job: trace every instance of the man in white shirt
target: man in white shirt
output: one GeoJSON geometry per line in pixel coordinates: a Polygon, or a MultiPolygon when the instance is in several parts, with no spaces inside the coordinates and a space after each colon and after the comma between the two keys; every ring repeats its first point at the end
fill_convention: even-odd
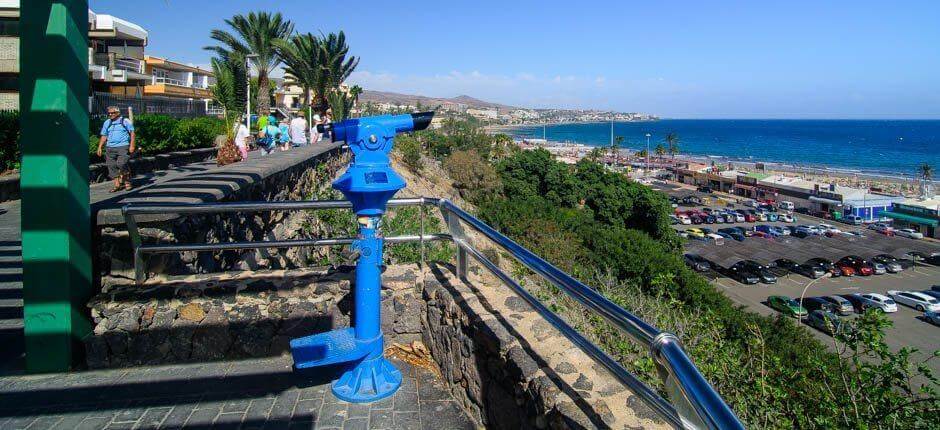
{"type": "Polygon", "coordinates": [[[289,124],[289,133],[292,146],[296,147],[308,145],[307,134],[306,136],[308,123],[301,113],[292,119],[289,124]]]}

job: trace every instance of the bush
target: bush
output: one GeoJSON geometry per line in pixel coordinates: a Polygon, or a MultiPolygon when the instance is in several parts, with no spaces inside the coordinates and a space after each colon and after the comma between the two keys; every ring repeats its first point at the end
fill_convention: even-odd
{"type": "Polygon", "coordinates": [[[178,150],[176,142],[171,137],[177,126],[182,122],[188,120],[182,120],[165,115],[149,114],[141,114],[134,117],[134,127],[136,135],[136,145],[142,153],[150,155],[178,150]]]}
{"type": "Polygon", "coordinates": [[[396,139],[395,148],[400,155],[405,166],[414,173],[420,172],[423,167],[423,163],[421,157],[421,144],[415,136],[411,135],[401,135],[396,139]]]}
{"type": "Polygon", "coordinates": [[[19,142],[20,133],[19,112],[15,111],[0,111],[0,163],[2,163],[2,170],[16,169],[19,168],[21,157],[19,142]]]}
{"type": "Polygon", "coordinates": [[[214,143],[215,138],[219,135],[226,133],[224,122],[215,118],[205,117],[179,121],[173,130],[169,141],[174,143],[176,150],[183,150],[206,147],[211,147],[214,143]]]}

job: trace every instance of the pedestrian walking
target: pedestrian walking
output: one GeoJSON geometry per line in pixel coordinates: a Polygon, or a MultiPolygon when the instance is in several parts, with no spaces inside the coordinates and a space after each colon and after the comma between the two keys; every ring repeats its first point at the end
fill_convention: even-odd
{"type": "Polygon", "coordinates": [[[318,143],[321,137],[321,133],[317,129],[318,125],[322,124],[322,120],[320,114],[314,114],[310,126],[310,141],[312,145],[318,143]]]}
{"type": "Polygon", "coordinates": [[[128,164],[130,156],[136,151],[135,142],[136,138],[133,123],[122,116],[118,107],[110,105],[107,109],[109,119],[105,121],[99,134],[100,138],[96,154],[101,157],[104,148],[104,156],[110,177],[115,182],[111,192],[116,192],[122,189],[127,190],[132,190],[131,175],[128,164]]]}

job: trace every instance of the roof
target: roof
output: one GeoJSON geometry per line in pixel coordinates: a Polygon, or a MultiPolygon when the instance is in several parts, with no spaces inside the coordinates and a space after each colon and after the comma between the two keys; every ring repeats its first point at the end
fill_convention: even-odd
{"type": "Polygon", "coordinates": [[[764,173],[756,172],[751,172],[744,175],[744,176],[748,178],[752,178],[757,180],[761,180],[766,178],[771,175],[769,175],[764,173]]]}
{"type": "Polygon", "coordinates": [[[938,220],[929,218],[912,215],[908,214],[889,211],[882,212],[882,214],[890,218],[902,220],[922,225],[926,225],[936,227],[940,222],[938,220]]]}
{"type": "Polygon", "coordinates": [[[914,198],[906,199],[902,201],[897,202],[906,206],[917,207],[933,210],[940,211],[940,197],[936,196],[928,199],[914,198]]]}
{"type": "Polygon", "coordinates": [[[146,41],[148,37],[148,32],[138,25],[120,18],[105,14],[97,14],[95,17],[95,24],[93,30],[100,31],[114,31],[117,36],[125,38],[142,40],[146,41]]]}
{"type": "Polygon", "coordinates": [[[214,72],[194,66],[188,65],[170,60],[165,58],[148,55],[145,55],[145,61],[148,66],[157,66],[164,69],[176,71],[181,71],[194,72],[212,76],[214,72]]]}

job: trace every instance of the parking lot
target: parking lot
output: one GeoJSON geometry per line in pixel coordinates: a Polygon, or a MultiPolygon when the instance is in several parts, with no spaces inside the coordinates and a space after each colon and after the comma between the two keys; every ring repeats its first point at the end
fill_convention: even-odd
{"type": "MultiPolygon", "coordinates": [[[[777,312],[766,305],[766,299],[772,295],[782,295],[798,299],[805,293],[805,297],[861,293],[885,293],[890,290],[923,291],[940,284],[940,267],[915,260],[913,256],[927,256],[940,254],[940,245],[935,241],[886,236],[861,226],[853,226],[808,215],[796,214],[798,218],[794,223],[772,222],[703,224],[699,225],[672,225],[677,231],[692,228],[707,228],[713,231],[732,226],[750,230],[761,224],[781,226],[829,224],[845,232],[860,232],[861,236],[838,234],[829,237],[820,235],[807,237],[781,236],[773,238],[747,237],[743,242],[726,238],[721,246],[711,241],[688,239],[684,252],[698,255],[709,261],[717,269],[703,273],[731,299],[753,311],[765,315],[772,315],[777,312]],[[722,275],[723,270],[742,260],[752,260],[766,266],[778,259],[789,259],[801,264],[812,258],[823,258],[834,262],[848,255],[856,255],[866,259],[882,254],[889,254],[900,260],[904,270],[893,274],[812,279],[780,269],[770,269],[779,277],[775,284],[746,285],[722,275]]],[[[922,313],[898,303],[899,311],[887,315],[895,325],[887,331],[886,341],[895,350],[905,346],[920,349],[922,358],[940,346],[940,328],[931,324],[922,318],[922,313]]],[[[706,200],[703,205],[679,206],[679,210],[698,209],[703,207],[741,209],[751,209],[727,197],[719,200],[716,195],[709,195],[673,185],[658,184],[654,187],[675,197],[695,195],[706,200]]],[[[827,345],[833,345],[831,337],[815,329],[806,328],[827,345]]],[[[940,361],[934,359],[930,364],[934,372],[940,372],[940,361]]]]}

